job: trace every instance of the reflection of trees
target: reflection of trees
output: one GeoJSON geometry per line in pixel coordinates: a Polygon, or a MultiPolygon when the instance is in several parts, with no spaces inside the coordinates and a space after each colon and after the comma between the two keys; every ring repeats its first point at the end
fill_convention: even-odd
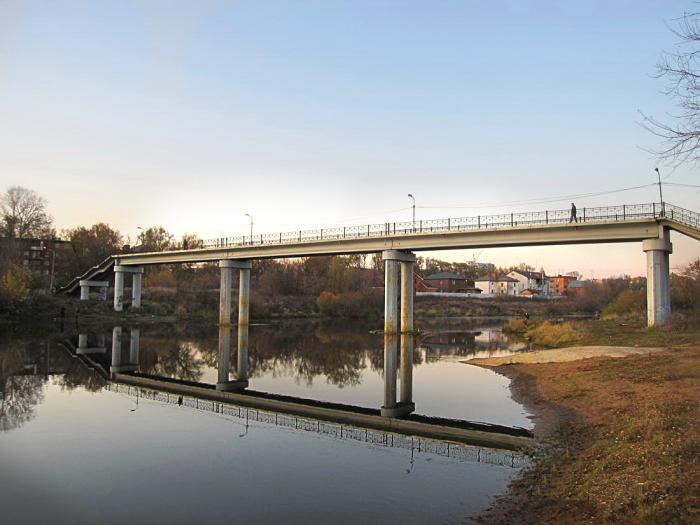
{"type": "Polygon", "coordinates": [[[73,390],[80,387],[91,392],[96,392],[102,389],[106,384],[106,380],[97,373],[79,362],[73,361],[63,375],[59,376],[55,382],[60,386],[62,390],[73,390]]]}
{"type": "Polygon", "coordinates": [[[146,338],[141,337],[141,352],[140,365],[142,372],[190,381],[197,381],[202,377],[205,361],[197,356],[197,344],[190,342],[179,342],[172,339],[161,340],[150,337],[146,338]]]}
{"type": "Polygon", "coordinates": [[[44,396],[43,388],[45,381],[43,377],[31,375],[15,375],[5,379],[4,387],[0,404],[0,430],[7,431],[20,427],[25,423],[34,417],[34,407],[42,401],[44,396]]]}
{"type": "Polygon", "coordinates": [[[43,400],[43,392],[44,378],[29,374],[34,370],[26,367],[31,361],[26,346],[18,341],[0,341],[0,430],[5,431],[20,427],[26,422],[32,419],[34,415],[34,407],[43,400]]]}
{"type": "Polygon", "coordinates": [[[329,383],[342,387],[360,384],[361,371],[374,364],[373,356],[377,354],[381,355],[381,339],[366,333],[358,333],[334,325],[332,329],[322,326],[313,331],[308,323],[266,327],[256,330],[252,337],[249,368],[251,378],[269,373],[274,376],[285,375],[293,376],[298,382],[303,381],[310,385],[316,376],[324,375],[329,383]]]}

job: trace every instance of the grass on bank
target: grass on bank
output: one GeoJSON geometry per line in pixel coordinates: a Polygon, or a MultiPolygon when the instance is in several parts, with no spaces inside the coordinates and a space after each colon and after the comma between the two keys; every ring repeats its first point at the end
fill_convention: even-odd
{"type": "Polygon", "coordinates": [[[597,358],[571,362],[504,367],[504,374],[519,378],[534,378],[534,386],[525,395],[533,404],[554,406],[559,415],[559,428],[542,441],[534,466],[513,483],[511,496],[480,520],[495,523],[635,523],[664,524],[700,522],[700,346],[689,346],[656,354],[615,359],[597,358]],[[576,414],[572,418],[561,414],[576,414]]]}
{"type": "Polygon", "coordinates": [[[648,328],[644,319],[637,319],[624,321],[614,320],[596,320],[592,319],[567,321],[546,320],[542,321],[528,321],[521,319],[511,319],[503,329],[508,333],[518,335],[531,342],[535,347],[556,348],[575,345],[614,346],[673,346],[700,345],[700,326],[685,315],[678,313],[667,327],[648,328]]]}

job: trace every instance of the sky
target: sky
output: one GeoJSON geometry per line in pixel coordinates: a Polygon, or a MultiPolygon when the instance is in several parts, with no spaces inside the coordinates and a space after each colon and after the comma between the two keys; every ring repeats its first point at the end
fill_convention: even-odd
{"type": "MultiPolygon", "coordinates": [[[[655,183],[657,165],[667,183],[698,184],[697,167],[660,165],[648,151],[659,143],[641,124],[641,112],[662,119],[675,110],[654,70],[663,50],[674,51],[678,40],[668,27],[695,4],[688,1],[357,1],[72,1],[0,0],[0,191],[14,184],[32,188],[45,197],[58,229],[105,222],[134,239],[140,227],[162,225],[177,236],[192,232],[204,237],[247,234],[249,213],[258,233],[411,219],[409,192],[416,196],[418,220],[569,207],[570,196],[655,183]],[[534,199],[551,200],[543,205],[511,204],[534,199]]],[[[458,261],[475,260],[503,265],[526,262],[551,274],[575,270],[587,277],[644,273],[645,259],[639,242],[627,244],[436,252],[427,255],[458,261]]],[[[657,186],[575,200],[578,207],[659,201],[657,186]]],[[[700,255],[700,244],[674,233],[671,266],[678,269],[700,255]]],[[[700,212],[700,190],[666,185],[664,200],[700,212]]]]}

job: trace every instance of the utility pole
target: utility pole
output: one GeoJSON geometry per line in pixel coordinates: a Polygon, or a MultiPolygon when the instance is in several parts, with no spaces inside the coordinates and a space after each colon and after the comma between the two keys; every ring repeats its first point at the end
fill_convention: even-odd
{"type": "Polygon", "coordinates": [[[415,231],[415,199],[413,195],[409,193],[408,197],[412,199],[412,231],[415,231]]]}

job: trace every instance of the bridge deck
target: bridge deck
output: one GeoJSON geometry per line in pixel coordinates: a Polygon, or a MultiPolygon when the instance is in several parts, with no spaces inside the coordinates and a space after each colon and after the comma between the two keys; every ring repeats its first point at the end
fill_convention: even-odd
{"type": "Polygon", "coordinates": [[[392,249],[419,251],[423,250],[466,249],[496,247],[631,242],[660,237],[660,227],[667,227],[700,240],[700,214],[667,203],[663,204],[648,204],[580,209],[577,223],[569,223],[568,210],[563,210],[421,221],[301,231],[246,237],[227,237],[202,241],[199,247],[158,252],[117,255],[121,265],[134,265],[214,261],[224,259],[278,258],[377,252],[392,249]]]}

